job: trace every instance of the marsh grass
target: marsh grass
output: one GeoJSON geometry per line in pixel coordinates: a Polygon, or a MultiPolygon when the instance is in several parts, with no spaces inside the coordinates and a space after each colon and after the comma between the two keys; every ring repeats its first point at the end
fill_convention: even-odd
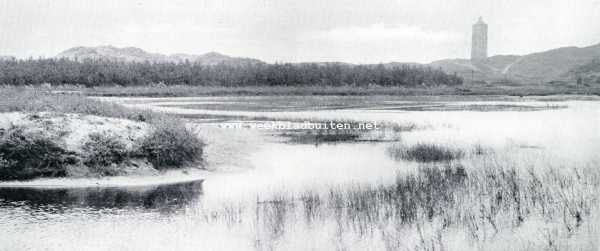
{"type": "Polygon", "coordinates": [[[178,97],[201,96],[222,96],[226,95],[247,96],[278,95],[286,96],[291,95],[338,95],[347,96],[376,95],[427,95],[432,92],[447,93],[455,89],[447,86],[438,86],[430,88],[393,87],[373,86],[355,86],[351,85],[333,86],[324,86],[320,85],[308,86],[266,86],[262,85],[242,87],[208,86],[201,86],[173,85],[160,87],[152,86],[110,87],[100,87],[84,89],[82,90],[90,95],[99,96],[135,96],[158,97],[178,97]]]}
{"type": "Polygon", "coordinates": [[[566,105],[549,104],[532,106],[534,105],[525,105],[503,104],[470,104],[466,105],[460,104],[451,104],[445,103],[433,105],[431,103],[423,105],[412,105],[404,107],[398,107],[386,108],[383,110],[391,110],[414,111],[472,111],[485,112],[508,111],[519,111],[523,112],[532,111],[555,110],[568,108],[566,105]]]}
{"type": "Polygon", "coordinates": [[[411,87],[387,87],[374,85],[370,86],[356,86],[352,85],[330,86],[315,85],[311,86],[247,86],[241,87],[176,85],[164,86],[149,85],[141,86],[111,86],[90,88],[72,87],[64,88],[70,90],[78,90],[93,96],[134,96],[157,97],[179,97],[202,96],[225,96],[229,95],[242,96],[262,96],[266,95],[285,96],[302,95],[319,96],[328,95],[351,96],[385,95],[404,96],[436,96],[459,95],[463,96],[484,95],[535,96],[542,96],[564,94],[573,94],[596,95],[600,94],[600,88],[596,86],[583,87],[571,86],[560,86],[548,84],[525,84],[516,86],[471,84],[467,83],[457,87],[449,86],[411,87]]]}
{"type": "Polygon", "coordinates": [[[397,144],[392,146],[387,149],[387,153],[394,159],[420,162],[424,163],[429,162],[435,162],[450,161],[464,157],[464,151],[446,146],[436,144],[418,143],[411,146],[407,146],[403,144],[397,144]]]}
{"type": "Polygon", "coordinates": [[[287,131],[279,135],[288,138],[288,143],[307,144],[333,143],[340,142],[349,142],[356,141],[360,138],[363,133],[358,131],[350,130],[300,130],[296,131],[287,131]]]}
{"type": "MultiPolygon", "coordinates": [[[[415,172],[399,175],[393,184],[379,185],[356,185],[333,186],[323,191],[306,191],[298,193],[282,193],[256,201],[255,207],[245,207],[238,210],[228,209],[238,215],[256,215],[240,219],[239,223],[254,226],[257,236],[255,242],[260,244],[257,249],[273,249],[302,222],[310,229],[318,229],[327,223],[333,223],[337,237],[332,235],[327,241],[340,241],[335,245],[352,245],[343,242],[343,236],[348,234],[368,239],[373,238],[384,242],[388,250],[449,250],[456,244],[451,241],[459,234],[468,240],[460,239],[464,250],[503,249],[494,245],[507,245],[497,240],[515,240],[506,247],[517,245],[524,249],[564,250],[576,243],[580,247],[592,248],[595,237],[588,235],[586,225],[593,224],[594,215],[598,213],[598,194],[600,186],[600,170],[589,167],[566,170],[560,167],[537,170],[532,169],[520,170],[510,166],[502,166],[498,163],[488,162],[485,167],[477,168],[448,163],[440,165],[423,164],[415,172]],[[532,226],[539,227],[526,238],[519,236],[519,229],[528,229],[532,226]],[[377,239],[377,236],[387,236],[391,238],[377,239]],[[549,234],[545,234],[538,229],[545,229],[549,234]]],[[[227,212],[221,211],[220,216],[226,218],[227,212]]],[[[342,249],[356,250],[351,246],[346,246],[342,249]]]]}
{"type": "Polygon", "coordinates": [[[493,148],[485,146],[481,144],[475,144],[471,150],[471,154],[476,155],[483,155],[490,154],[494,152],[493,148]]]}
{"type": "MultiPolygon", "coordinates": [[[[460,242],[460,250],[504,250],[515,247],[519,250],[594,250],[597,244],[593,229],[599,212],[600,172],[595,166],[538,166],[532,165],[516,166],[509,161],[502,161],[493,153],[493,149],[479,144],[459,150],[462,154],[477,158],[477,162],[439,161],[417,163],[417,168],[400,173],[393,182],[382,184],[344,184],[327,186],[323,189],[276,193],[272,196],[264,196],[243,209],[233,210],[239,215],[254,215],[243,219],[238,223],[254,226],[259,250],[279,249],[286,240],[294,240],[293,232],[303,225],[309,231],[317,231],[326,225],[334,228],[326,240],[341,250],[358,250],[347,238],[362,239],[371,244],[381,242],[389,250],[455,250],[460,242]]],[[[447,148],[442,152],[458,152],[456,148],[447,148]]],[[[429,151],[414,151],[421,154],[429,151]]]]}

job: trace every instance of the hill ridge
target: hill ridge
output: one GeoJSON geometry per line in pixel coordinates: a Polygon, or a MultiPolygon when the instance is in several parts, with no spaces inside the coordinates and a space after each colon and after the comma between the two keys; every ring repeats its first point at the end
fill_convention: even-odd
{"type": "Polygon", "coordinates": [[[148,62],[163,63],[167,62],[176,63],[193,62],[205,65],[227,64],[231,65],[252,64],[264,64],[259,60],[250,58],[234,57],[215,52],[209,52],[201,55],[180,53],[168,54],[152,53],[137,47],[117,47],[110,45],[102,45],[93,47],[79,46],[70,48],[56,55],[55,58],[65,58],[79,61],[89,59],[102,59],[127,62],[148,62]]]}

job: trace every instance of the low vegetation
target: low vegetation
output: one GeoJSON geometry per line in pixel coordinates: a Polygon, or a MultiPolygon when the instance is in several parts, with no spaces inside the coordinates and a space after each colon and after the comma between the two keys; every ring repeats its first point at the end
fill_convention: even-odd
{"type": "MultiPolygon", "coordinates": [[[[403,124],[387,122],[369,122],[350,120],[337,120],[333,121],[329,120],[309,119],[311,120],[286,120],[278,122],[293,122],[302,124],[308,122],[313,125],[307,129],[285,130],[278,135],[286,138],[288,143],[307,144],[335,143],[348,142],[381,142],[398,141],[400,138],[400,133],[416,130],[417,126],[411,123],[407,123],[403,124]],[[339,126],[340,129],[331,127],[335,127],[339,126]]],[[[273,120],[268,118],[249,117],[245,119],[258,120],[273,120]]]]}
{"type": "MultiPolygon", "coordinates": [[[[388,95],[409,97],[420,96],[419,98],[458,95],[455,99],[463,99],[478,95],[487,95],[492,96],[503,95],[520,97],[525,96],[543,96],[565,94],[600,95],[600,85],[582,86],[567,84],[563,85],[551,84],[528,84],[513,86],[498,84],[483,85],[479,84],[465,84],[458,86],[418,86],[414,87],[400,86],[384,86],[376,85],[360,86],[349,85],[327,86],[318,85],[294,86],[268,86],[264,85],[250,86],[207,86],[173,85],[147,84],[149,85],[125,86],[107,86],[87,88],[80,86],[64,85],[60,87],[69,90],[78,90],[94,96],[124,96],[169,97],[216,96],[234,95],[239,96],[256,96],[267,95],[290,96],[299,95],[310,96],[359,96],[388,95]]],[[[486,97],[489,99],[494,97],[486,97]]]]}
{"type": "Polygon", "coordinates": [[[420,162],[434,162],[449,161],[461,158],[464,154],[463,150],[453,148],[446,146],[435,144],[418,143],[414,145],[410,146],[399,144],[388,148],[388,154],[392,157],[396,159],[400,159],[404,160],[420,162]]]}
{"type": "Polygon", "coordinates": [[[165,116],[164,114],[154,113],[147,110],[133,109],[128,109],[120,105],[93,100],[82,95],[76,94],[53,94],[50,89],[37,88],[4,86],[0,88],[0,112],[25,112],[32,113],[41,112],[70,113],[101,116],[106,117],[127,119],[144,122],[151,122],[156,119],[157,120],[165,116]]]}
{"type": "Polygon", "coordinates": [[[352,130],[326,131],[328,130],[299,130],[295,131],[287,131],[280,135],[288,139],[290,143],[301,143],[315,144],[326,143],[347,142],[351,142],[358,141],[363,133],[358,131],[352,130]]]}
{"type": "Polygon", "coordinates": [[[335,95],[344,96],[390,95],[406,96],[427,95],[439,95],[458,94],[462,93],[454,87],[447,86],[423,87],[385,86],[374,85],[364,86],[343,85],[333,86],[312,85],[298,86],[268,86],[264,85],[248,86],[210,86],[170,85],[170,86],[155,84],[150,85],[132,86],[107,86],[87,88],[79,86],[65,85],[60,88],[67,90],[76,90],[81,91],[93,96],[123,96],[166,97],[220,96],[264,96],[268,95],[287,96],[331,96],[335,95]]]}
{"type": "Polygon", "coordinates": [[[61,114],[82,114],[133,120],[149,124],[147,135],[134,141],[131,146],[125,145],[123,135],[116,135],[109,132],[91,132],[78,149],[70,149],[61,138],[65,135],[74,132],[55,130],[59,133],[52,133],[45,129],[35,129],[12,125],[0,129],[0,180],[19,180],[43,177],[69,177],[71,172],[87,175],[119,175],[127,172],[123,171],[139,159],[149,161],[154,169],[162,170],[172,168],[180,168],[194,164],[201,164],[202,158],[203,142],[178,119],[167,115],[148,111],[128,109],[119,105],[95,101],[82,96],[69,94],[53,94],[36,90],[30,90],[19,88],[5,88],[0,93],[0,112],[19,112],[33,114],[26,118],[36,121],[41,113],[51,117],[61,114]]]}

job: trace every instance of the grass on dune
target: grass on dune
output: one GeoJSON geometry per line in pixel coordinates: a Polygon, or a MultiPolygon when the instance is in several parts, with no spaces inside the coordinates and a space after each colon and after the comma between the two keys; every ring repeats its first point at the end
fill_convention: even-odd
{"type": "Polygon", "coordinates": [[[148,134],[128,150],[122,143],[119,135],[97,134],[90,134],[83,144],[80,152],[67,151],[59,139],[54,135],[48,135],[41,132],[30,132],[22,126],[14,126],[0,130],[0,180],[13,180],[30,179],[40,177],[62,177],[70,175],[67,169],[88,169],[98,175],[118,175],[135,159],[144,159],[153,164],[153,168],[158,169],[180,168],[195,163],[201,163],[204,144],[181,120],[171,116],[146,110],[131,109],[115,104],[92,100],[84,96],[73,94],[54,94],[39,90],[22,88],[5,88],[0,90],[0,112],[18,112],[31,113],[44,112],[60,114],[71,113],[125,119],[148,123],[150,127],[148,134]]]}
{"type": "Polygon", "coordinates": [[[165,116],[164,114],[157,113],[147,110],[135,109],[137,110],[129,109],[117,104],[103,102],[90,99],[85,96],[78,94],[52,94],[45,90],[14,87],[0,87],[0,112],[44,112],[71,113],[127,119],[144,122],[150,122],[165,116]]]}

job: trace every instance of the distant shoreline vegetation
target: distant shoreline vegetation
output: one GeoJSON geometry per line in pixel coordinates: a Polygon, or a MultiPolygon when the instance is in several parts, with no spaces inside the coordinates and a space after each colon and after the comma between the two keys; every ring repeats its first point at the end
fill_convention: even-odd
{"type": "Polygon", "coordinates": [[[267,64],[263,63],[250,63],[235,65],[224,64],[206,65],[188,62],[180,63],[124,62],[97,59],[75,60],[63,59],[46,59],[8,60],[0,61],[0,84],[18,86],[47,84],[56,85],[69,84],[89,87],[110,86],[139,86],[160,83],[167,86],[176,85],[203,86],[228,86],[232,87],[251,86],[366,86],[413,87],[436,86],[455,86],[463,84],[463,79],[456,75],[446,73],[439,69],[423,66],[405,64],[392,66],[380,64],[376,65],[352,65],[340,63],[302,63],[298,64],[284,63],[267,64]]]}

